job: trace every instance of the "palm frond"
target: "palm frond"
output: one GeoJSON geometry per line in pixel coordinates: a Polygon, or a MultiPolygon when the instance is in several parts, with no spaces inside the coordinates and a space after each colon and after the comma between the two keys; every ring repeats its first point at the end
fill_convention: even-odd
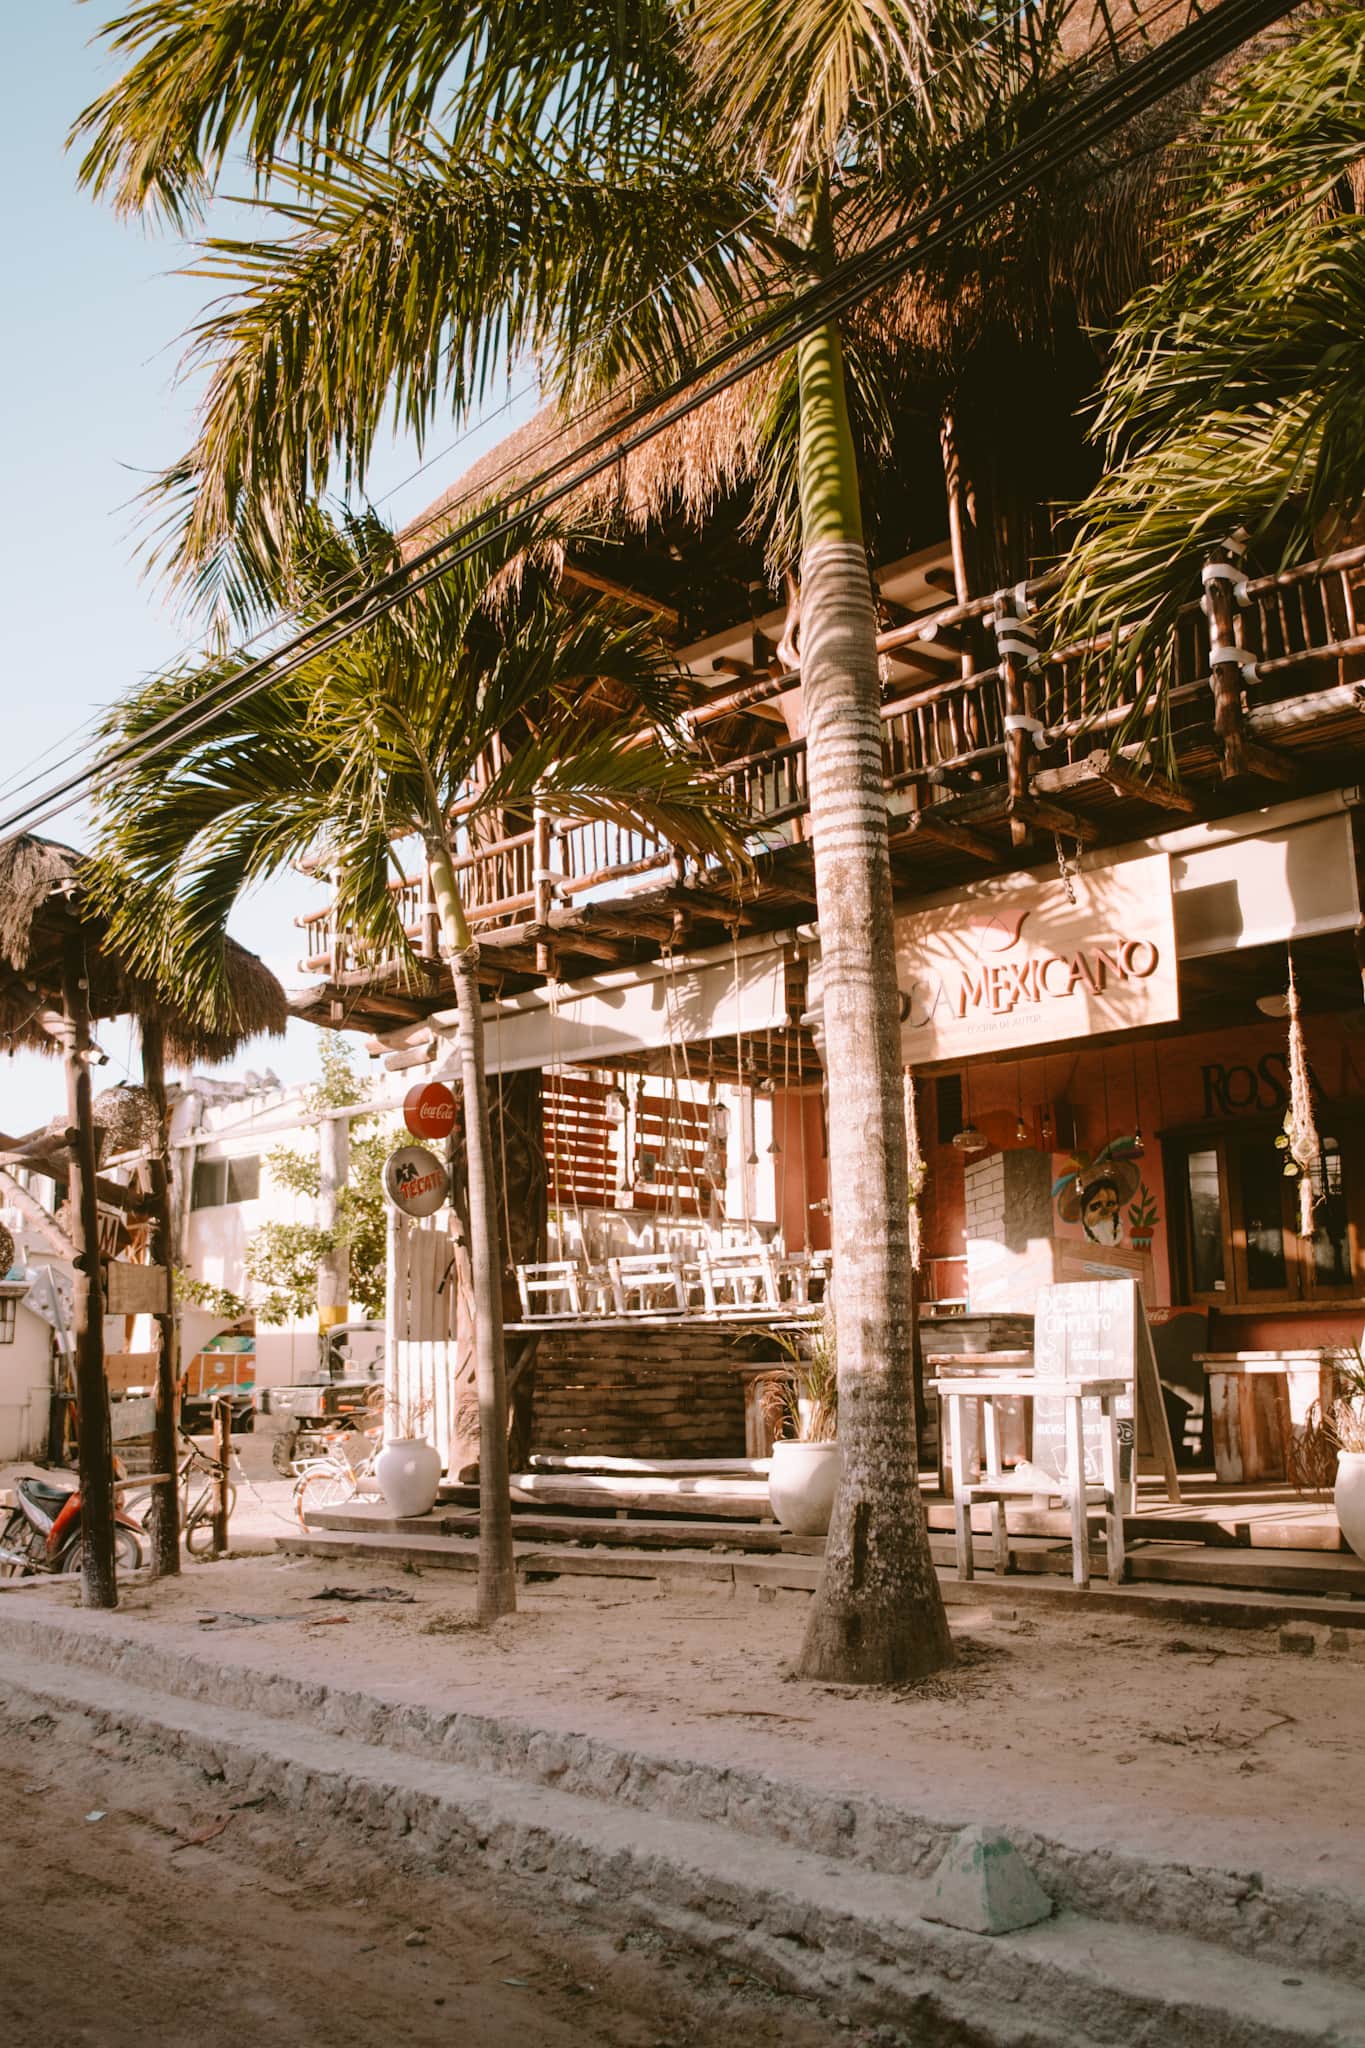
{"type": "Polygon", "coordinates": [[[642,87],[657,117],[664,92],[675,96],[679,69],[665,0],[638,0],[628,9],[611,0],[497,0],[414,0],[397,12],[387,0],[149,0],[104,25],[101,39],[128,67],[77,119],[70,140],[81,145],[80,180],[123,212],[159,215],[182,232],[200,217],[232,149],[241,148],[265,185],[281,165],[314,166],[333,152],[373,143],[393,150],[427,135],[435,122],[458,144],[483,145],[494,123],[511,123],[529,135],[547,127],[567,129],[581,140],[632,136],[641,118],[642,87]]]}
{"type": "Polygon", "coordinates": [[[461,417],[527,356],[562,365],[567,398],[590,398],[630,377],[665,377],[696,353],[707,322],[746,303],[765,258],[752,238],[734,232],[742,199],[712,177],[669,162],[644,164],[613,179],[539,145],[507,141],[497,155],[478,158],[427,145],[388,165],[364,155],[340,169],[296,180],[298,199],[274,211],[298,231],[282,241],[211,241],[199,273],[230,287],[227,297],[192,334],[186,367],[209,372],[195,448],[153,488],[152,502],[167,515],[155,554],[190,592],[230,602],[256,598],[277,579],[293,543],[294,509],[329,486],[337,463],[346,490],[362,482],[375,437],[390,415],[421,438],[437,417],[461,417]],[[693,289],[660,291],[662,282],[690,265],[693,289]]]}
{"type": "Polygon", "coordinates": [[[1140,718],[1158,713],[1166,643],[1177,609],[1195,593],[1200,555],[1235,527],[1246,526],[1264,566],[1277,566],[1301,551],[1324,522],[1365,502],[1365,327],[1365,221],[1355,204],[1353,180],[1365,155],[1365,9],[1355,6],[1327,18],[1245,67],[1213,102],[1192,147],[1181,185],[1185,209],[1170,272],[1133,298],[1115,343],[1095,421],[1110,467],[1080,510],[1080,537],[1068,560],[1057,606],[1060,635],[1110,644],[1110,695],[1127,698],[1141,665],[1146,680],[1140,718]]]}

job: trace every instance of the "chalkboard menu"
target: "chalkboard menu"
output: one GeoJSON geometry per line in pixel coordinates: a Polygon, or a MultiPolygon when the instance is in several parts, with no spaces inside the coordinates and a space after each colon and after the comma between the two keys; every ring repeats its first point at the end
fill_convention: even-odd
{"type": "MultiPolygon", "coordinates": [[[[1130,1486],[1135,1467],[1164,1471],[1169,1498],[1179,1498],[1174,1457],[1146,1313],[1136,1279],[1125,1276],[1102,1280],[1045,1285],[1039,1289],[1035,1308],[1034,1369],[1039,1378],[1123,1380],[1133,1390],[1116,1404],[1120,1454],[1120,1483],[1130,1486]]],[[[1063,1402],[1040,1395],[1034,1399],[1032,1464],[1060,1478],[1067,1472],[1063,1402]]],[[[1101,1480],[1102,1423],[1098,1400],[1084,1403],[1084,1451],[1087,1483],[1101,1480]]]]}

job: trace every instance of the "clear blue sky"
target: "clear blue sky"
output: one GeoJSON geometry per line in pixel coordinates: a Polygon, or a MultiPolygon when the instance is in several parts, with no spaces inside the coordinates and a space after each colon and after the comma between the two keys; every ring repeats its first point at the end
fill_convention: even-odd
{"type": "MultiPolygon", "coordinates": [[[[85,736],[71,737],[130,682],[176,658],[194,638],[138,566],[135,498],[142,481],[182,451],[191,437],[193,391],[174,388],[179,339],[212,295],[206,283],[177,274],[192,253],[186,245],[119,220],[77,188],[75,160],[63,147],[71,122],[111,75],[108,59],[90,41],[101,22],[122,10],[111,0],[32,0],[5,8],[0,37],[0,173],[8,199],[5,312],[0,327],[6,485],[2,502],[0,672],[3,676],[0,816],[18,806],[9,785],[39,768],[47,780],[67,767],[85,736]]],[[[389,518],[410,518],[529,408],[523,406],[402,489],[419,460],[410,444],[397,440],[381,450],[368,483],[389,518]]],[[[245,905],[234,928],[290,984],[300,949],[292,915],[316,903],[316,893],[301,880],[276,886],[245,905]]],[[[57,1112],[63,1096],[59,1068],[32,1056],[0,1057],[0,1130],[24,1130],[57,1112]]],[[[288,1043],[251,1047],[237,1067],[273,1065],[287,1079],[313,1072],[315,1037],[307,1027],[291,1026],[288,1043]]],[[[116,1079],[129,1052],[125,1033],[101,1034],[112,1061],[99,1075],[116,1079]]],[[[80,844],[85,821],[77,811],[43,829],[80,844]]],[[[214,222],[224,232],[240,233],[245,215],[221,203],[214,222]]],[[[433,451],[454,440],[453,428],[434,435],[433,451]]]]}

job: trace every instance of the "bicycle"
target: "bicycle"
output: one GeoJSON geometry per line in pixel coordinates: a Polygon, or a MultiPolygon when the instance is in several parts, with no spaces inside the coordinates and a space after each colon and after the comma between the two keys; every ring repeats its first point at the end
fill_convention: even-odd
{"type": "Polygon", "coordinates": [[[327,1451],[321,1456],[300,1465],[293,1493],[294,1512],[301,1527],[307,1528],[307,1513],[342,1506],[356,1499],[376,1500],[382,1496],[373,1475],[378,1442],[367,1433],[351,1430],[333,1432],[327,1439],[327,1451]],[[357,1457],[353,1450],[363,1446],[363,1454],[357,1457]]]}
{"type": "MultiPolygon", "coordinates": [[[[210,1555],[214,1548],[214,1522],[218,1507],[218,1483],[222,1470],[220,1461],[206,1452],[182,1430],[177,1430],[185,1454],[177,1469],[177,1484],[180,1496],[180,1521],[181,1537],[190,1556],[199,1559],[210,1555]]],[[[152,1498],[152,1488],[134,1490],[137,1514],[145,1525],[152,1498]]],[[[236,1503],[237,1489],[230,1479],[227,1489],[227,1512],[230,1519],[236,1503]]]]}

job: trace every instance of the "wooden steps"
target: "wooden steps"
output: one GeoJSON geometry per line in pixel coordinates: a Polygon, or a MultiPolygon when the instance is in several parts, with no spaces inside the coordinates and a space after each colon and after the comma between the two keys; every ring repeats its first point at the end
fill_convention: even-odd
{"type": "MultiPolygon", "coordinates": [[[[951,1545],[933,1543],[943,1597],[949,1605],[986,1607],[1026,1613],[1041,1606],[1146,1617],[1190,1624],[1210,1623],[1263,1629],[1298,1622],[1365,1631],[1365,1593],[1352,1599],[1294,1584],[1278,1591],[1257,1586],[1171,1583],[1149,1577],[1114,1588],[1098,1577],[1087,1590],[1076,1588],[1069,1580],[1069,1550],[1055,1572],[1041,1564],[1041,1547],[1019,1557],[1021,1570],[996,1578],[985,1556],[974,1580],[960,1583],[951,1560],[951,1545]]],[[[518,1576],[529,1581],[565,1576],[711,1586],[716,1591],[774,1599],[779,1593],[812,1594],[821,1562],[816,1556],[776,1554],[755,1556],[714,1551],[516,1543],[518,1576]]],[[[312,1528],[277,1539],[284,1554],[474,1573],[477,1569],[477,1542],[469,1536],[312,1528]]],[[[1216,1551],[1202,1560],[1210,1566],[1227,1555],[1216,1551]]]]}

